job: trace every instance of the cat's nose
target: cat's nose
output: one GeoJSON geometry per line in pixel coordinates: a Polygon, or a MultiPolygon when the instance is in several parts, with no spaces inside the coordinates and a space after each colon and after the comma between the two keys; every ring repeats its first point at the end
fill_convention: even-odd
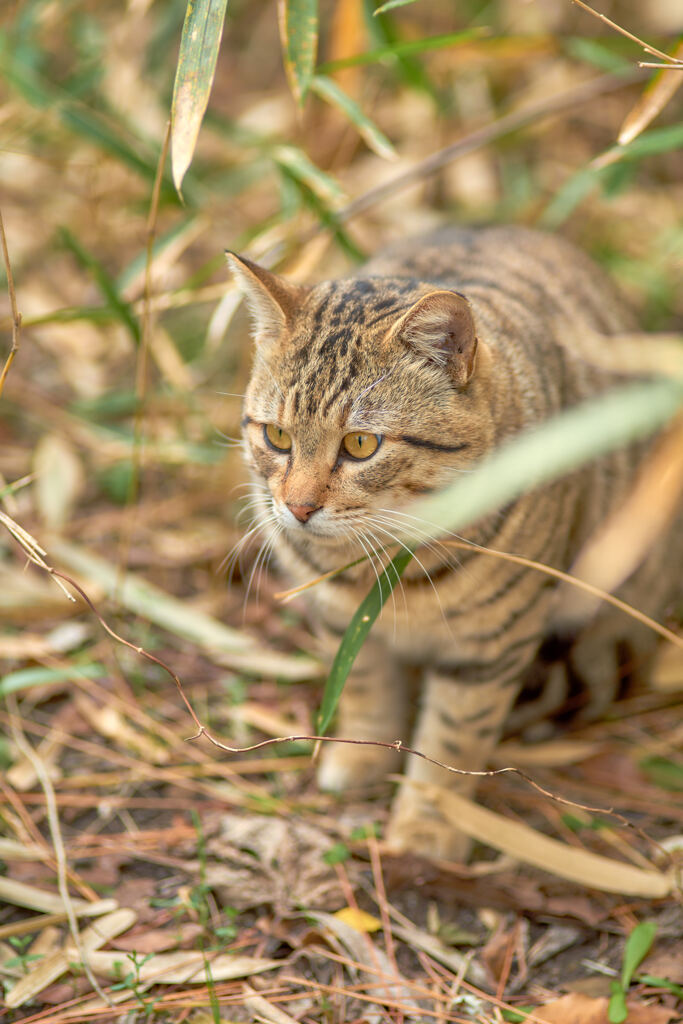
{"type": "Polygon", "coordinates": [[[292,504],[287,502],[287,507],[297,520],[303,523],[307,522],[313,513],[318,510],[321,506],[317,506],[312,504],[292,504]]]}

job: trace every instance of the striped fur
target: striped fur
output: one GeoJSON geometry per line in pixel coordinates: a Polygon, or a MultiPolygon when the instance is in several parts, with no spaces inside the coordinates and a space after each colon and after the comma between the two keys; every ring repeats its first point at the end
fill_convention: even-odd
{"type": "MultiPolygon", "coordinates": [[[[582,338],[634,329],[631,318],[604,273],[564,240],[519,228],[451,229],[405,242],[376,256],[356,277],[305,287],[292,285],[248,261],[231,255],[232,267],[250,301],[257,353],[245,401],[244,430],[248,460],[259,489],[260,514],[280,563],[296,584],[372,554],[311,592],[310,611],[319,624],[322,645],[330,653],[375,576],[378,551],[412,526],[410,507],[415,497],[444,487],[506,439],[613,385],[619,374],[596,368],[580,356],[582,338]],[[379,436],[378,450],[366,462],[345,458],[340,441],[351,431],[379,436]],[[290,451],[275,450],[264,435],[264,424],[275,424],[293,439],[290,451]]],[[[549,577],[488,556],[434,545],[421,547],[362,650],[342,696],[337,723],[338,735],[390,741],[412,737],[412,745],[437,760],[468,769],[481,769],[496,744],[520,687],[547,654],[555,588],[549,577]],[[420,678],[420,707],[415,715],[410,683],[420,678]]],[[[472,525],[463,535],[470,540],[568,570],[586,539],[629,492],[643,448],[618,451],[472,525]]],[[[587,682],[596,707],[605,706],[615,691],[625,651],[633,669],[644,670],[653,649],[650,635],[619,614],[603,609],[564,650],[572,673],[587,682]]],[[[388,837],[395,847],[436,856],[460,858],[468,845],[411,786],[402,786],[392,808],[388,837]]],[[[674,567],[682,554],[680,522],[625,584],[622,595],[648,613],[661,616],[679,589],[674,567]]],[[[397,753],[378,748],[328,745],[318,776],[324,788],[347,790],[381,780],[399,767],[397,753]]],[[[408,777],[469,791],[471,783],[412,757],[406,767],[408,777]]]]}

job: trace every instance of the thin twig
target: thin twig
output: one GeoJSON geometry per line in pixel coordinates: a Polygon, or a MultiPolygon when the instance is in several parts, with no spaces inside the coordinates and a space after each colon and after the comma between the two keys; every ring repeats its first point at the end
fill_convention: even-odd
{"type": "Polygon", "coordinates": [[[580,7],[597,18],[622,35],[641,46],[645,51],[666,61],[675,61],[676,59],[652,46],[622,27],[618,24],[610,19],[605,15],[595,10],[582,0],[572,0],[580,7]]]}
{"type": "MultiPolygon", "coordinates": [[[[5,512],[0,509],[0,521],[20,545],[31,562],[50,573],[50,568],[43,558],[47,553],[31,535],[5,512]]],[[[71,601],[75,600],[56,576],[55,581],[67,598],[71,601]]]]}
{"type": "Polygon", "coordinates": [[[19,349],[22,316],[18,309],[15,289],[2,215],[0,211],[0,240],[2,247],[12,318],[12,345],[6,361],[0,376],[0,395],[1,395],[8,372],[19,349]]]}
{"type": "MultiPolygon", "coordinates": [[[[404,172],[359,196],[333,214],[335,222],[344,222],[358,215],[377,203],[432,175],[455,160],[481,147],[542,118],[558,115],[570,111],[578,106],[642,80],[642,76],[638,70],[633,69],[618,76],[612,74],[599,76],[564,92],[527,105],[520,110],[513,111],[478,129],[461,139],[423,159],[404,172]]],[[[306,241],[323,228],[316,226],[299,241],[306,241]]]]}

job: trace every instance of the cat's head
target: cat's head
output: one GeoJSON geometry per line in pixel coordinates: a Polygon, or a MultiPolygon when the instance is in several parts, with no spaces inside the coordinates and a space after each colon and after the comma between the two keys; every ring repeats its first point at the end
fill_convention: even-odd
{"type": "Polygon", "coordinates": [[[459,293],[400,278],[345,279],[303,288],[247,260],[228,253],[229,263],[246,297],[253,319],[256,354],[245,398],[243,422],[248,461],[255,475],[267,484],[274,520],[292,536],[331,546],[346,545],[360,528],[373,530],[387,542],[388,515],[406,508],[417,496],[447,485],[491,446],[492,435],[483,368],[490,357],[478,343],[473,315],[468,301],[459,293]]]}

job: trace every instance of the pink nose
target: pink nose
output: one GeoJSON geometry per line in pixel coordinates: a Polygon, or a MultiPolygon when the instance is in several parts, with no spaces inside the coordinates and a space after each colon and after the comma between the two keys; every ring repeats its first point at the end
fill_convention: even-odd
{"type": "Polygon", "coordinates": [[[310,504],[292,504],[287,501],[287,507],[297,520],[303,523],[307,522],[313,513],[318,510],[321,506],[317,506],[310,504]]]}

